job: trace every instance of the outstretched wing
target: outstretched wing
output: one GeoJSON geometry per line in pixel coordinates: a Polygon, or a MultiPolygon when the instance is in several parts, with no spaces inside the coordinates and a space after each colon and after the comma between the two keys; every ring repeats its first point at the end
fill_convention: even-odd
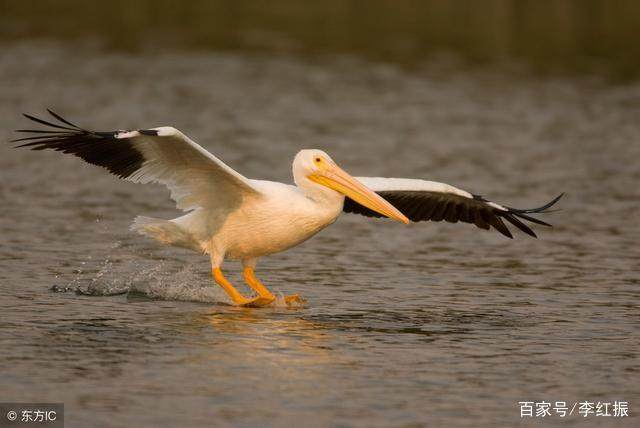
{"type": "Polygon", "coordinates": [[[230,207],[239,203],[246,196],[261,194],[251,185],[249,180],[226,165],[206,150],[173,127],[161,127],[141,130],[100,132],[86,130],[75,125],[50,110],[46,110],[55,118],[55,123],[25,114],[27,118],[42,125],[46,125],[50,129],[24,129],[15,131],[33,134],[25,138],[16,139],[11,142],[22,142],[18,147],[29,147],[33,150],[41,150],[50,149],[75,155],[89,163],[103,167],[116,176],[137,183],[159,182],[165,185],[169,188],[178,208],[185,210],[190,210],[202,207],[230,207]]]}
{"type": "MultiPolygon", "coordinates": [[[[384,198],[414,222],[425,221],[445,221],[453,223],[460,222],[471,223],[480,228],[488,230],[492,227],[509,238],[513,237],[503,220],[507,221],[532,237],[537,237],[531,228],[520,220],[526,220],[539,225],[552,226],[528,214],[543,213],[557,202],[564,194],[560,195],[542,207],[531,209],[513,209],[487,200],[482,197],[443,183],[414,179],[385,178],[369,177],[357,177],[363,184],[384,198]]],[[[371,217],[381,217],[383,216],[361,205],[346,197],[343,212],[360,214],[371,217]]]]}

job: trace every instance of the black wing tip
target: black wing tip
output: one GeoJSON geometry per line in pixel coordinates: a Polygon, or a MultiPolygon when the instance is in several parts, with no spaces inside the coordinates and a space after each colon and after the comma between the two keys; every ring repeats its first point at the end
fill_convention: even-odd
{"type": "Polygon", "coordinates": [[[547,210],[556,204],[565,194],[565,192],[562,192],[548,203],[542,207],[535,209],[535,212],[540,213],[548,212],[547,210]]]}
{"type": "MultiPolygon", "coordinates": [[[[520,219],[526,220],[536,224],[548,227],[553,227],[552,225],[536,218],[528,214],[540,214],[552,212],[548,210],[557,203],[566,193],[562,192],[546,204],[540,207],[531,209],[517,209],[506,206],[507,212],[499,212],[498,214],[520,230],[533,238],[538,238],[534,231],[530,227],[523,223],[520,219]]],[[[477,198],[475,194],[473,198],[477,198]]],[[[480,196],[478,199],[482,199],[480,196]]]]}
{"type": "Polygon", "coordinates": [[[521,231],[534,238],[537,238],[537,236],[533,230],[527,225],[525,224],[516,217],[516,214],[510,213],[503,216],[506,220],[517,228],[521,231]]]}
{"type": "MultiPolygon", "coordinates": [[[[13,131],[17,133],[35,134],[27,137],[17,138],[7,141],[10,144],[23,141],[34,142],[45,142],[49,140],[67,137],[74,135],[89,134],[92,133],[70,122],[55,112],[50,108],[45,109],[56,121],[47,120],[28,113],[21,113],[24,117],[40,125],[46,126],[46,129],[17,129],[13,131]]],[[[32,145],[34,144],[26,143],[13,147],[16,148],[32,145]]]]}
{"type": "Polygon", "coordinates": [[[51,109],[47,107],[47,112],[52,116],[61,122],[74,128],[78,130],[80,130],[84,131],[85,130],[81,128],[64,118],[60,115],[56,113],[51,109]]]}
{"type": "MultiPolygon", "coordinates": [[[[523,219],[542,226],[553,227],[552,225],[536,218],[528,214],[538,214],[555,212],[548,210],[557,203],[566,193],[563,192],[544,205],[540,207],[529,209],[518,209],[505,206],[506,211],[500,210],[494,210],[495,214],[503,218],[518,229],[528,235],[534,238],[538,238],[535,232],[528,226],[519,219],[523,219]]],[[[494,228],[503,235],[513,240],[513,237],[506,226],[491,224],[494,228]]],[[[472,194],[472,199],[487,203],[490,202],[482,196],[477,194],[472,194]]]]}
{"type": "Polygon", "coordinates": [[[490,225],[503,235],[513,240],[513,236],[510,230],[498,216],[496,216],[490,221],[490,225]]]}
{"type": "Polygon", "coordinates": [[[51,109],[47,108],[46,111],[59,123],[54,123],[50,121],[43,119],[27,113],[22,113],[23,116],[28,119],[41,125],[44,125],[48,127],[59,129],[69,132],[87,132],[87,131],[70,122],[55,112],[51,109]]]}
{"type": "Polygon", "coordinates": [[[522,213],[526,214],[537,213],[543,213],[548,212],[547,210],[556,204],[565,194],[565,192],[563,192],[544,205],[536,208],[528,209],[520,209],[509,207],[505,207],[510,211],[516,213],[522,213]]]}
{"type": "Polygon", "coordinates": [[[60,152],[75,155],[88,163],[102,167],[118,177],[126,179],[141,168],[145,161],[144,155],[137,149],[129,139],[116,139],[117,135],[120,131],[101,132],[89,131],[78,127],[55,113],[50,109],[46,110],[56,119],[51,122],[23,112],[25,117],[49,128],[50,129],[36,130],[25,129],[18,132],[32,133],[29,136],[12,140],[11,143],[19,143],[15,148],[25,147],[36,151],[49,149],[60,152]]]}
{"type": "Polygon", "coordinates": [[[540,225],[548,227],[553,227],[553,225],[541,220],[523,213],[511,212],[514,216],[518,216],[517,217],[531,222],[540,225]]]}

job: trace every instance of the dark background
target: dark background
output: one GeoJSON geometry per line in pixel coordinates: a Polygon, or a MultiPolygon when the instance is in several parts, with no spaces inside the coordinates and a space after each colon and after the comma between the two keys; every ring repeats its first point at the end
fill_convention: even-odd
{"type": "Polygon", "coordinates": [[[514,60],[530,65],[534,70],[547,73],[596,72],[615,78],[627,79],[637,77],[640,67],[640,2],[631,0],[489,0],[482,1],[440,0],[387,1],[383,0],[330,0],[319,2],[289,0],[263,1],[234,0],[196,1],[87,1],[67,0],[17,1],[1,0],[0,5],[0,39],[5,41],[29,37],[57,37],[97,41],[107,48],[156,51],[175,48],[252,50],[268,52],[293,52],[297,54],[355,53],[376,59],[413,64],[439,54],[453,52],[463,61],[478,64],[514,60]]]}

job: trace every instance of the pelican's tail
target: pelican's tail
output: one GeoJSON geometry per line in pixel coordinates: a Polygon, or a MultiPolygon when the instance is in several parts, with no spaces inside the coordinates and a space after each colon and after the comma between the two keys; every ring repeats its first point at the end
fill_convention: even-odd
{"type": "Polygon", "coordinates": [[[179,247],[200,251],[200,245],[196,239],[173,221],[141,216],[137,216],[129,229],[145,236],[150,237],[164,244],[179,247]]]}

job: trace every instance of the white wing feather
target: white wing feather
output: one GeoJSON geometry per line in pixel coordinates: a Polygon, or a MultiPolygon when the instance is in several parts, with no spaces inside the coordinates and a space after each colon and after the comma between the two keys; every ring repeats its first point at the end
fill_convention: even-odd
{"type": "Polygon", "coordinates": [[[169,127],[151,128],[159,135],[144,135],[137,131],[117,133],[115,139],[130,139],[133,145],[144,157],[143,166],[126,179],[139,183],[160,182],[170,189],[172,199],[176,201],[177,209],[190,210],[198,208],[228,207],[238,204],[243,197],[260,195],[259,191],[251,185],[249,180],[234,170],[175,128],[169,127]]]}
{"type": "Polygon", "coordinates": [[[18,147],[29,147],[34,150],[49,149],[75,155],[89,163],[103,167],[120,178],[139,183],[159,182],[165,185],[169,188],[178,208],[184,210],[193,210],[199,208],[215,209],[230,212],[246,197],[261,195],[260,191],[251,185],[250,181],[232,169],[174,127],[165,127],[128,131],[116,131],[102,132],[90,131],[77,126],[52,111],[47,110],[57,123],[26,114],[24,116],[41,125],[46,125],[50,129],[18,130],[32,135],[14,140],[23,143],[18,147]]]}
{"type": "MultiPolygon", "coordinates": [[[[371,190],[378,192],[385,191],[422,191],[455,195],[466,198],[473,199],[473,194],[445,183],[418,179],[396,178],[372,177],[355,177],[371,190]]],[[[505,210],[505,208],[492,202],[497,209],[505,210]]]]}

